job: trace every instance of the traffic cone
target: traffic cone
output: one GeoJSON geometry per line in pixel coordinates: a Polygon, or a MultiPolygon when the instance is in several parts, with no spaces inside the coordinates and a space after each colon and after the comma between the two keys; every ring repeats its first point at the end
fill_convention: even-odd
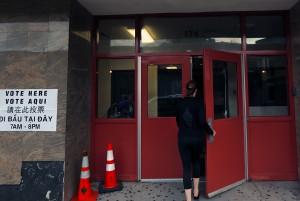
{"type": "Polygon", "coordinates": [[[72,200],[73,201],[96,201],[96,200],[98,196],[98,192],[93,191],[91,188],[89,180],[90,176],[88,157],[87,151],[83,153],[82,166],[81,171],[79,188],[77,196],[73,197],[72,200]]]}
{"type": "Polygon", "coordinates": [[[100,182],[99,188],[99,192],[102,193],[112,192],[122,190],[123,187],[121,183],[117,181],[117,179],[115,167],[113,152],[112,144],[108,144],[107,147],[107,155],[106,168],[104,184],[101,184],[100,182]]]}

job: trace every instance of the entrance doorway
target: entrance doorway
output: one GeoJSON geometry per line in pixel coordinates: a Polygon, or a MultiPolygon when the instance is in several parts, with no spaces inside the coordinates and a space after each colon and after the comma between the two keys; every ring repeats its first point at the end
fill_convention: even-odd
{"type": "Polygon", "coordinates": [[[245,156],[244,143],[243,120],[242,82],[241,63],[241,55],[211,50],[204,50],[204,95],[206,114],[206,119],[217,132],[214,140],[207,139],[206,156],[206,193],[209,198],[219,193],[227,190],[244,182],[245,180],[245,156]]]}
{"type": "Polygon", "coordinates": [[[141,180],[158,179],[170,179],[181,178],[181,164],[177,148],[177,129],[175,115],[176,100],[184,95],[184,85],[190,78],[189,58],[184,56],[162,56],[158,57],[142,57],[142,105],[141,153],[141,180]]]}
{"type": "Polygon", "coordinates": [[[241,75],[241,64],[239,55],[209,50],[205,50],[203,57],[172,56],[146,57],[142,57],[142,101],[141,105],[142,111],[141,120],[142,124],[141,135],[141,180],[166,179],[174,179],[182,177],[182,169],[177,147],[177,130],[175,118],[175,108],[176,100],[185,94],[185,85],[188,80],[193,79],[198,82],[199,92],[198,96],[204,99],[207,118],[217,132],[217,136],[213,141],[207,140],[206,148],[199,152],[202,156],[202,164],[207,164],[205,169],[203,165],[201,174],[206,177],[206,191],[208,198],[243,182],[245,178],[243,121],[241,75]]]}

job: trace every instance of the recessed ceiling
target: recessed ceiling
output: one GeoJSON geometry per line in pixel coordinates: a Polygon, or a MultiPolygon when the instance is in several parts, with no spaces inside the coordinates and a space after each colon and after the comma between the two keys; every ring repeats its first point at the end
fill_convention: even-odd
{"type": "Polygon", "coordinates": [[[139,14],[166,13],[182,13],[205,12],[215,12],[242,11],[247,11],[282,10],[289,10],[299,0],[78,0],[84,6],[94,15],[116,15],[139,14]]]}

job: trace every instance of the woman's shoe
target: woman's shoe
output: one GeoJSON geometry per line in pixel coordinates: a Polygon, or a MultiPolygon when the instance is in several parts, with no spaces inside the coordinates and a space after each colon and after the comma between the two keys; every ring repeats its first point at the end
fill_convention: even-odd
{"type": "Polygon", "coordinates": [[[198,200],[200,195],[199,193],[198,196],[193,196],[194,201],[195,200],[198,200]]]}

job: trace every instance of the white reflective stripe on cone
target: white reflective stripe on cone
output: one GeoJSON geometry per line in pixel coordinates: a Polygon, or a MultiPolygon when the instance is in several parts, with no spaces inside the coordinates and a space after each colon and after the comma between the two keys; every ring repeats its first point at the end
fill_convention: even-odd
{"type": "Polygon", "coordinates": [[[90,178],[90,172],[88,171],[81,171],[81,179],[86,179],[90,178]]]}
{"type": "Polygon", "coordinates": [[[114,151],[111,150],[107,151],[107,161],[111,161],[114,160],[113,153],[113,152],[114,151]]]}
{"type": "Polygon", "coordinates": [[[90,167],[89,166],[88,157],[86,156],[84,156],[82,160],[82,168],[90,167]]]}
{"type": "Polygon", "coordinates": [[[115,164],[106,164],[106,171],[114,171],[115,169],[115,164]]]}

